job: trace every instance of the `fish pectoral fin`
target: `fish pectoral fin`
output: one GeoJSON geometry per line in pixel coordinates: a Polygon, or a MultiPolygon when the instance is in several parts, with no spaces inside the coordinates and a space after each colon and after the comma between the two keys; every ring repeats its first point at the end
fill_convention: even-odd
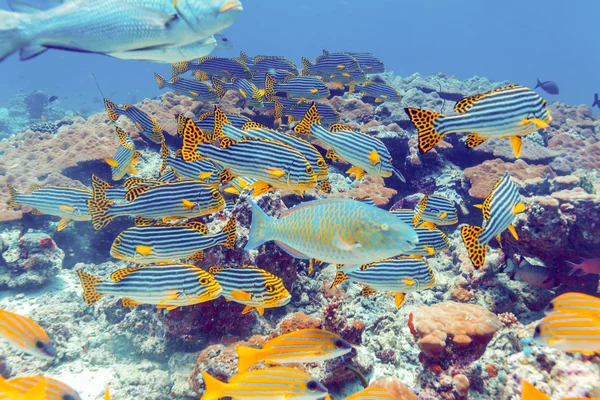
{"type": "Polygon", "coordinates": [[[472,133],[467,136],[466,144],[467,148],[471,149],[472,148],[478,146],[488,139],[486,138],[481,136],[476,133],[472,133]]]}
{"type": "Polygon", "coordinates": [[[63,217],[63,218],[60,219],[57,226],[57,230],[60,231],[61,231],[71,224],[73,221],[74,220],[68,219],[63,217]]]}
{"type": "Polygon", "coordinates": [[[230,296],[234,299],[240,301],[249,301],[252,299],[252,295],[250,293],[240,290],[235,290],[231,292],[230,291],[230,296]]]}
{"type": "Polygon", "coordinates": [[[138,306],[144,303],[138,302],[130,298],[123,298],[121,301],[122,306],[125,307],[130,308],[138,306]]]}
{"type": "Polygon", "coordinates": [[[516,158],[519,158],[522,147],[522,137],[520,136],[513,136],[510,138],[514,153],[516,158]]]}
{"type": "Polygon", "coordinates": [[[400,292],[396,292],[398,293],[395,293],[395,304],[398,309],[404,303],[406,298],[406,294],[400,292]]]}
{"type": "Polygon", "coordinates": [[[191,201],[186,199],[182,199],[182,203],[184,207],[191,210],[195,208],[197,204],[191,201]]]}
{"type": "Polygon", "coordinates": [[[137,246],[136,247],[136,253],[138,253],[144,256],[148,256],[151,252],[152,251],[152,247],[151,246],[139,245],[137,246]]]}
{"type": "Polygon", "coordinates": [[[357,180],[359,180],[365,176],[366,174],[366,172],[360,168],[355,166],[352,166],[351,168],[346,171],[346,173],[350,175],[350,174],[354,173],[356,177],[357,180]]]}
{"type": "Polygon", "coordinates": [[[524,212],[525,208],[525,207],[524,203],[518,203],[513,209],[513,214],[515,214],[519,213],[524,212]]]}
{"type": "Polygon", "coordinates": [[[381,162],[381,159],[377,151],[376,150],[372,150],[369,155],[369,160],[371,164],[371,165],[375,165],[381,162]]]}
{"type": "Polygon", "coordinates": [[[514,226],[512,224],[508,226],[508,229],[509,231],[515,239],[516,240],[518,240],[518,235],[514,226]]]}
{"type": "Polygon", "coordinates": [[[333,237],[332,241],[332,245],[337,248],[342,250],[351,251],[355,251],[360,245],[358,242],[353,244],[348,242],[348,241],[343,238],[338,234],[337,234],[333,237]]]}

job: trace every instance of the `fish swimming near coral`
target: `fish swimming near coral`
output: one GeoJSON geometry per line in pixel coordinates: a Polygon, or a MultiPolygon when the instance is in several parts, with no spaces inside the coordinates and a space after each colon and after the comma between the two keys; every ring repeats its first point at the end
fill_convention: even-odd
{"type": "Polygon", "coordinates": [[[226,397],[242,400],[260,399],[265,400],[296,399],[308,400],[328,398],[327,388],[309,374],[299,369],[278,366],[264,369],[251,371],[237,374],[230,378],[228,384],[214,378],[205,371],[201,371],[206,390],[200,400],[215,400],[226,397]]]}
{"type": "Polygon", "coordinates": [[[110,251],[112,257],[142,264],[181,260],[194,261],[201,261],[204,256],[204,251],[212,247],[220,245],[231,249],[235,248],[236,234],[236,217],[232,217],[220,232],[210,234],[206,225],[200,222],[190,222],[178,224],[170,224],[161,222],[141,220],[136,221],[136,226],[128,228],[122,232],[115,238],[110,251]]]}
{"type": "Polygon", "coordinates": [[[600,315],[600,298],[583,293],[571,292],[567,292],[558,296],[552,300],[546,311],[549,312],[554,311],[577,312],[589,312],[595,314],[600,315]]]}
{"type": "Polygon", "coordinates": [[[573,263],[575,262],[566,261],[568,265],[570,265],[572,269],[569,271],[569,275],[578,274],[576,275],[595,274],[600,274],[600,258],[591,258],[587,259],[582,259],[579,264],[573,263]]]}
{"type": "Polygon", "coordinates": [[[92,199],[92,193],[88,190],[66,187],[33,185],[26,193],[19,193],[8,184],[9,197],[9,207],[16,207],[20,205],[30,206],[33,209],[32,214],[45,214],[57,216],[61,218],[56,229],[60,232],[74,221],[87,221],[91,220],[91,216],[88,210],[88,201],[92,199]]]}
{"type": "Polygon", "coordinates": [[[559,93],[559,89],[557,84],[553,81],[549,81],[541,82],[538,77],[537,79],[537,83],[534,89],[540,88],[544,90],[546,92],[553,95],[558,95],[559,93]]]}
{"type": "Polygon", "coordinates": [[[122,298],[122,306],[127,307],[132,307],[143,304],[149,304],[170,310],[180,307],[197,304],[215,299],[221,294],[221,288],[217,281],[207,272],[202,269],[190,264],[167,263],[152,265],[142,265],[123,268],[112,273],[109,281],[105,281],[100,278],[82,271],[77,271],[84,291],[82,296],[88,305],[92,305],[102,298],[108,295],[122,298]]]}
{"type": "Polygon", "coordinates": [[[178,70],[173,70],[173,74],[180,74],[187,71],[200,71],[205,73],[210,76],[222,77],[228,79],[234,78],[245,79],[251,79],[252,77],[250,70],[241,61],[236,59],[212,56],[207,56],[201,58],[194,62],[189,62],[179,63],[179,67],[178,70]]]}
{"type": "Polygon", "coordinates": [[[327,130],[320,123],[321,117],[314,102],[303,118],[294,128],[295,133],[310,134],[326,143],[331,148],[325,156],[333,161],[344,160],[354,165],[345,173],[354,173],[358,180],[368,174],[386,178],[394,174],[404,182],[404,177],[392,164],[392,158],[385,144],[378,139],[361,132],[355,131],[342,124],[334,124],[327,130]]]}
{"type": "Polygon", "coordinates": [[[92,218],[94,229],[99,230],[107,225],[115,218],[121,216],[137,216],[149,219],[155,219],[164,221],[193,218],[217,212],[224,208],[225,201],[215,185],[210,185],[199,181],[185,180],[170,182],[161,182],[151,185],[142,185],[134,187],[128,190],[124,203],[116,203],[107,197],[106,190],[113,187],[93,175],[92,179],[93,189],[93,198],[87,202],[92,218]]]}
{"type": "Polygon", "coordinates": [[[7,310],[0,308],[0,339],[4,339],[15,349],[30,355],[42,358],[54,358],[56,354],[51,340],[45,331],[35,322],[29,318],[7,310]]]}
{"type": "Polygon", "coordinates": [[[39,397],[27,397],[33,390],[40,390],[41,387],[44,387],[45,400],[81,400],[79,394],[72,388],[66,384],[56,379],[40,375],[34,376],[24,376],[10,379],[8,382],[12,387],[20,391],[24,397],[18,397],[25,399],[39,400],[39,397]]]}
{"type": "Polygon", "coordinates": [[[321,329],[301,329],[285,334],[281,335],[269,340],[260,348],[255,348],[243,346],[237,346],[236,351],[238,355],[238,370],[241,374],[246,371],[252,366],[261,361],[271,365],[276,364],[301,363],[310,363],[319,362],[335,358],[340,357],[352,351],[353,346],[336,333],[321,329]]]}
{"type": "Polygon", "coordinates": [[[137,174],[138,172],[134,166],[139,160],[141,156],[141,153],[135,149],[134,143],[128,134],[120,128],[118,126],[116,129],[117,138],[119,142],[119,146],[113,158],[107,159],[105,160],[111,168],[112,174],[112,180],[115,181],[121,180],[126,174],[137,174]]]}
{"type": "Polygon", "coordinates": [[[507,171],[495,184],[491,192],[486,198],[481,206],[484,221],[482,227],[474,226],[464,226],[461,231],[462,237],[470,258],[473,264],[477,269],[484,265],[488,242],[489,243],[495,236],[499,242],[501,233],[508,229],[514,238],[518,241],[518,235],[512,223],[517,215],[525,210],[525,206],[522,202],[518,187],[511,178],[507,171]]]}
{"type": "Polygon", "coordinates": [[[116,122],[121,115],[125,115],[134,124],[141,134],[153,142],[160,144],[164,138],[163,129],[158,123],[155,117],[150,117],[145,113],[136,107],[125,103],[121,108],[113,102],[105,98],[104,101],[105,108],[111,121],[116,122]]]}
{"type": "Polygon", "coordinates": [[[503,272],[514,275],[514,279],[522,281],[536,287],[549,289],[556,285],[555,278],[556,280],[556,275],[554,269],[548,267],[532,264],[523,256],[519,263],[517,264],[511,259],[507,259],[507,266],[503,272]]]}
{"type": "Polygon", "coordinates": [[[34,57],[49,49],[59,49],[71,51],[103,54],[184,45],[206,38],[233,24],[242,10],[241,2],[234,0],[212,0],[208,1],[184,0],[174,2],[162,2],[154,0],[142,0],[132,3],[110,0],[77,0],[63,3],[47,10],[39,10],[28,4],[14,1],[10,4],[14,12],[1,11],[0,60],[20,49],[20,60],[26,60],[34,57]]]}
{"type": "Polygon", "coordinates": [[[510,137],[515,157],[519,159],[522,146],[522,137],[526,135],[547,127],[552,120],[545,100],[535,92],[528,88],[517,85],[511,85],[489,92],[466,97],[457,102],[454,109],[459,115],[448,116],[429,110],[414,108],[404,108],[418,131],[418,146],[421,153],[427,152],[443,139],[446,134],[453,132],[470,132],[467,138],[466,146],[471,149],[491,138],[501,138],[510,137]]]}
{"type": "Polygon", "coordinates": [[[321,79],[315,77],[305,76],[300,76],[298,77],[291,75],[285,78],[283,83],[278,83],[268,73],[265,77],[265,99],[268,101],[272,101],[277,100],[276,93],[280,92],[285,93],[288,99],[297,99],[299,102],[324,98],[330,96],[330,91],[321,79]]]}
{"type": "Polygon", "coordinates": [[[246,251],[253,249],[268,241],[273,240],[293,257],[305,259],[314,259],[328,263],[345,265],[344,270],[352,270],[362,265],[411,251],[417,245],[418,237],[413,228],[399,220],[388,212],[363,202],[349,199],[323,199],[303,203],[285,211],[279,218],[270,217],[255,203],[250,200],[252,207],[252,220],[248,242],[245,247],[246,251]]]}
{"type": "Polygon", "coordinates": [[[360,92],[364,96],[374,97],[376,103],[380,103],[386,101],[393,102],[397,102],[401,101],[402,97],[400,92],[392,86],[382,83],[371,81],[366,81],[361,85],[357,85],[354,81],[350,83],[349,94],[356,92],[354,91],[360,92]]]}
{"type": "Polygon", "coordinates": [[[206,158],[224,166],[228,175],[258,179],[252,186],[254,190],[254,196],[258,196],[273,188],[289,189],[302,193],[302,191],[314,188],[316,184],[316,176],[312,167],[303,155],[295,149],[281,142],[263,139],[244,138],[240,142],[227,138],[220,138],[220,147],[213,146],[210,139],[204,132],[200,130],[192,120],[180,115],[178,119],[178,133],[183,136],[182,156],[185,161],[195,161],[206,158]]]}
{"type": "Polygon", "coordinates": [[[265,308],[274,308],[283,306],[289,303],[291,296],[280,278],[262,269],[248,265],[243,265],[234,267],[225,267],[213,266],[209,268],[209,272],[222,287],[222,296],[229,301],[233,301],[245,305],[242,314],[245,314],[255,310],[262,315],[265,308]]]}
{"type": "Polygon", "coordinates": [[[358,70],[360,69],[358,61],[350,55],[346,53],[330,53],[323,49],[323,55],[318,57],[312,64],[308,59],[303,57],[302,62],[303,68],[301,73],[305,76],[311,76],[316,75],[323,76],[327,76],[333,73],[342,71],[347,72],[358,70]]]}
{"type": "Polygon", "coordinates": [[[436,195],[425,195],[419,202],[415,208],[414,216],[412,221],[415,227],[422,227],[433,228],[437,226],[452,225],[458,222],[457,210],[452,201],[442,196],[436,195]]]}
{"type": "Polygon", "coordinates": [[[194,80],[185,79],[178,77],[174,77],[168,80],[168,81],[159,74],[155,73],[155,78],[158,84],[159,89],[162,89],[166,87],[173,90],[175,94],[181,94],[199,101],[205,102],[216,101],[219,97],[215,89],[208,84],[194,80]]]}
{"type": "Polygon", "coordinates": [[[435,285],[435,276],[432,269],[425,261],[416,259],[412,257],[399,257],[395,258],[391,258],[363,265],[358,269],[346,272],[338,271],[332,286],[332,288],[347,280],[362,284],[363,286],[362,295],[365,296],[371,295],[379,291],[388,292],[395,297],[395,301],[396,307],[400,307],[405,301],[406,293],[419,291],[431,288],[435,285]]]}
{"type": "Polygon", "coordinates": [[[600,353],[600,314],[588,311],[562,310],[558,310],[546,315],[538,324],[535,329],[533,340],[538,343],[567,352],[576,353],[587,355],[592,355],[600,353]]]}

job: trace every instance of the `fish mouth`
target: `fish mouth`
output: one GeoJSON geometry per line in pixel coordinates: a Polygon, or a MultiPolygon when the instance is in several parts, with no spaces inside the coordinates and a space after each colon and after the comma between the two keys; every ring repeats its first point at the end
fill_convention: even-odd
{"type": "Polygon", "coordinates": [[[239,1],[235,0],[236,1],[228,1],[218,12],[222,13],[226,12],[230,10],[242,11],[243,9],[242,5],[239,1]]]}

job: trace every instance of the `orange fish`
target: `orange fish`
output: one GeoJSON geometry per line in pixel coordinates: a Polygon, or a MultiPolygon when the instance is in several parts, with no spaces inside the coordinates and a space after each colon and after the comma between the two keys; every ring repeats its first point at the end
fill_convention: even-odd
{"type": "Polygon", "coordinates": [[[0,337],[6,340],[16,349],[31,355],[43,358],[53,358],[56,354],[51,341],[46,333],[37,323],[26,317],[0,308],[0,337]]]}

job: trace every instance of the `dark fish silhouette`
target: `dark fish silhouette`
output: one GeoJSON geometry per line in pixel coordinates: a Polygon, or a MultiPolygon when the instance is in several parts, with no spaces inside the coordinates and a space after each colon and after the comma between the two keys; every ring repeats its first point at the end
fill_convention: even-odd
{"type": "Polygon", "coordinates": [[[533,89],[537,89],[539,87],[541,88],[548,93],[554,95],[558,95],[559,93],[559,89],[556,83],[552,81],[550,81],[540,82],[539,78],[537,78],[537,84],[535,88],[533,89]]]}
{"type": "Polygon", "coordinates": [[[600,108],[600,101],[598,93],[595,93],[594,97],[594,101],[591,107],[598,106],[596,107],[600,108]]]}
{"type": "Polygon", "coordinates": [[[52,96],[48,99],[49,104],[50,103],[56,101],[58,98],[59,97],[54,95],[52,96]]]}

